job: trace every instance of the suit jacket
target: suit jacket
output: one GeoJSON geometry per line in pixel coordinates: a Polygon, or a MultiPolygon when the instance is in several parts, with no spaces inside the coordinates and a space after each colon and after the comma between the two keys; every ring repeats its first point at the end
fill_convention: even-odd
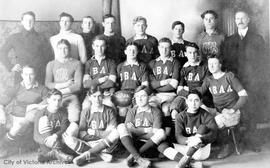
{"type": "Polygon", "coordinates": [[[246,36],[241,40],[240,36],[239,36],[238,32],[230,36],[225,40],[224,49],[223,53],[224,53],[225,66],[231,71],[235,73],[240,79],[243,83],[250,83],[256,79],[256,77],[261,76],[260,74],[263,70],[262,69],[263,66],[268,66],[264,59],[264,52],[265,44],[263,39],[262,36],[255,33],[248,29],[246,36]]]}

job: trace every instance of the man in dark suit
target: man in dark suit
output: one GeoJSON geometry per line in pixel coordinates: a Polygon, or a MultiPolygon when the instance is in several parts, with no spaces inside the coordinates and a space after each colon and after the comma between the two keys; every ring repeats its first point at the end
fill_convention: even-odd
{"type": "Polygon", "coordinates": [[[259,139],[258,135],[254,135],[259,131],[256,131],[256,124],[258,121],[260,115],[259,114],[262,107],[262,100],[263,92],[260,86],[263,86],[264,81],[263,76],[263,72],[264,74],[263,68],[267,66],[265,62],[264,54],[264,50],[265,44],[262,36],[255,33],[249,27],[250,19],[247,12],[243,11],[237,11],[235,14],[235,21],[237,28],[237,32],[229,37],[225,40],[224,49],[224,55],[226,66],[229,70],[235,73],[243,84],[247,91],[249,95],[249,102],[242,111],[244,125],[247,127],[248,132],[245,133],[245,135],[249,140],[247,145],[254,151],[259,152],[260,150],[259,143],[259,139]]]}

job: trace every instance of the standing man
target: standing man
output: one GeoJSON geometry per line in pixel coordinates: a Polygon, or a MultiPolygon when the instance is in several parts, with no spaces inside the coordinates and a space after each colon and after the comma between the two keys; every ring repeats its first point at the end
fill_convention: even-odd
{"type": "Polygon", "coordinates": [[[265,44],[262,36],[257,34],[250,29],[249,26],[250,19],[248,13],[244,11],[237,11],[235,14],[235,21],[237,28],[237,32],[226,39],[224,48],[224,52],[225,60],[229,69],[237,75],[249,94],[249,101],[243,110],[246,115],[243,116],[244,120],[246,126],[248,126],[249,133],[245,134],[250,138],[251,144],[248,145],[255,151],[260,151],[258,139],[258,135],[254,135],[254,133],[257,133],[256,128],[256,120],[258,120],[258,109],[260,109],[261,103],[263,98],[259,98],[265,94],[261,91],[258,80],[260,80],[260,74],[262,74],[262,67],[263,63],[264,49],[265,44]]]}
{"type": "Polygon", "coordinates": [[[34,67],[37,71],[36,72],[36,78],[39,83],[44,84],[46,66],[49,61],[53,59],[52,52],[48,40],[44,36],[39,33],[35,31],[34,26],[36,18],[34,12],[29,11],[22,14],[21,19],[22,28],[20,32],[12,35],[7,39],[0,52],[0,62],[10,71],[15,73],[15,83],[19,83],[21,80],[21,75],[22,67],[26,65],[30,65],[34,67]],[[8,55],[13,48],[15,55],[15,62],[14,64],[9,60],[8,55]]]}
{"type": "Polygon", "coordinates": [[[109,58],[113,60],[114,60],[117,65],[121,62],[125,60],[125,53],[124,55],[125,45],[126,41],[124,37],[120,35],[116,34],[115,29],[116,20],[115,16],[114,16],[110,14],[105,14],[107,15],[103,16],[103,20],[102,24],[104,28],[104,32],[102,36],[106,39],[107,46],[105,55],[109,58]]]}
{"type": "Polygon", "coordinates": [[[217,30],[217,23],[218,15],[215,11],[211,10],[207,10],[201,14],[201,18],[203,19],[204,29],[198,36],[197,39],[197,43],[200,49],[200,53],[201,59],[203,62],[207,62],[207,55],[216,54],[221,54],[222,48],[224,42],[225,36],[225,34],[217,30]]]}
{"type": "Polygon", "coordinates": [[[94,31],[95,23],[94,19],[90,16],[87,16],[83,17],[81,26],[82,30],[82,33],[79,34],[83,37],[81,38],[83,38],[86,49],[87,60],[91,58],[93,54],[92,47],[92,43],[93,39],[95,36],[96,35],[94,31]]]}
{"type": "Polygon", "coordinates": [[[59,34],[55,35],[50,38],[51,45],[54,51],[54,52],[56,56],[57,50],[57,43],[62,39],[66,39],[71,45],[70,55],[71,57],[81,61],[82,65],[83,64],[87,61],[86,50],[84,42],[82,37],[78,34],[72,32],[71,27],[74,20],[73,16],[67,13],[64,12],[60,14],[60,20],[59,22],[60,26],[60,30],[59,34]]]}
{"type": "Polygon", "coordinates": [[[154,37],[150,35],[146,34],[147,22],[146,18],[142,17],[143,16],[139,16],[133,19],[133,26],[135,33],[135,35],[129,39],[127,41],[128,44],[133,43],[135,43],[138,47],[139,52],[138,55],[138,61],[141,62],[141,61],[147,64],[152,60],[154,60],[158,55],[158,40],[154,37]]]}
{"type": "Polygon", "coordinates": [[[172,27],[172,42],[171,53],[172,57],[174,57],[179,60],[181,67],[183,67],[183,66],[188,60],[184,53],[186,52],[186,46],[191,43],[190,42],[183,39],[183,35],[185,30],[185,26],[183,22],[179,21],[174,21],[172,24],[171,29],[172,27]]]}

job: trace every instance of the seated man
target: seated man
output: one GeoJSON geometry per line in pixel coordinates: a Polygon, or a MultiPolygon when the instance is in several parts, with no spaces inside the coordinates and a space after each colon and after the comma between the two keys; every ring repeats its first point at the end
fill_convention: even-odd
{"type": "Polygon", "coordinates": [[[228,132],[229,127],[234,126],[238,124],[240,120],[240,108],[246,103],[248,96],[246,91],[242,85],[232,72],[224,72],[221,70],[222,64],[221,58],[215,55],[210,55],[208,58],[208,65],[209,71],[213,74],[206,78],[200,89],[201,93],[205,93],[209,89],[212,95],[215,108],[213,109],[209,109],[210,112],[215,115],[215,120],[220,130],[219,129],[218,141],[220,141],[222,148],[218,156],[217,157],[221,159],[226,157],[231,153],[230,142],[228,132]]]}
{"type": "Polygon", "coordinates": [[[40,148],[38,156],[38,161],[42,163],[57,159],[64,162],[72,162],[73,157],[63,152],[66,146],[62,142],[62,134],[65,132],[69,125],[68,117],[67,116],[67,112],[63,111],[66,109],[61,108],[62,98],[62,93],[56,89],[54,89],[48,92],[47,99],[47,103],[48,103],[47,107],[37,112],[37,115],[35,116],[34,129],[34,137],[35,141],[39,144],[40,148]]]}
{"type": "Polygon", "coordinates": [[[215,140],[217,133],[217,126],[215,122],[214,117],[206,111],[201,108],[200,109],[202,96],[201,93],[195,90],[189,92],[186,100],[187,108],[186,110],[176,116],[175,127],[175,135],[177,143],[174,144],[175,149],[185,156],[179,161],[178,167],[183,167],[190,162],[192,158],[196,160],[203,160],[207,159],[210,155],[211,143],[215,140]]]}
{"type": "Polygon", "coordinates": [[[91,100],[91,105],[89,108],[82,111],[80,121],[79,128],[77,125],[77,129],[79,132],[79,137],[70,136],[67,134],[63,134],[64,141],[68,146],[70,148],[80,155],[74,158],[73,163],[79,166],[83,165],[83,164],[91,159],[93,155],[97,155],[101,157],[105,162],[111,162],[113,158],[110,153],[115,149],[119,136],[116,128],[117,122],[116,113],[112,107],[107,106],[103,104],[103,92],[99,86],[95,87],[90,87],[87,98],[91,100]]]}
{"type": "MultiPolygon", "coordinates": [[[[83,79],[83,86],[88,89],[92,87],[100,86],[100,87],[104,92],[104,96],[103,103],[109,106],[114,107],[114,105],[111,101],[111,97],[113,94],[115,90],[116,74],[116,65],[114,61],[106,56],[105,54],[106,46],[106,41],[104,37],[99,35],[94,38],[93,42],[92,47],[94,51],[94,55],[86,62],[85,67],[85,71],[83,79]]],[[[86,97],[83,103],[83,107],[81,108],[85,109],[90,106],[90,102],[87,97],[86,97]]]]}
{"type": "MultiPolygon", "coordinates": [[[[35,79],[35,72],[33,67],[27,65],[22,68],[21,78],[22,76],[22,82],[17,85],[9,94],[11,102],[5,102],[5,104],[1,104],[2,108],[1,113],[1,121],[9,130],[5,136],[1,136],[2,140],[0,142],[0,158],[5,157],[10,154],[12,150],[16,145],[16,143],[21,142],[22,135],[28,134],[31,127],[31,122],[33,122],[35,114],[37,111],[32,108],[44,108],[44,105],[37,105],[46,97],[48,90],[45,86],[39,84],[35,79]]],[[[5,128],[0,128],[3,129],[5,128]]]]}
{"type": "MultiPolygon", "coordinates": [[[[120,90],[127,91],[131,93],[133,96],[135,89],[139,86],[143,86],[141,85],[147,86],[149,85],[147,67],[145,63],[141,62],[139,62],[137,57],[138,55],[138,46],[134,43],[130,43],[132,44],[127,44],[125,51],[126,56],[126,60],[118,65],[117,68],[117,72],[118,82],[120,90]]],[[[119,111],[119,114],[121,122],[125,122],[125,117],[128,110],[128,108],[124,107],[118,107],[119,111]]]]}
{"type": "Polygon", "coordinates": [[[59,19],[60,31],[58,34],[51,37],[50,38],[50,42],[52,47],[54,51],[55,57],[57,54],[58,43],[61,39],[65,39],[71,44],[69,49],[70,57],[80,61],[83,65],[87,60],[86,50],[85,46],[84,41],[81,35],[75,33],[71,30],[74,20],[73,16],[67,13],[63,12],[59,15],[60,21],[59,19]]]}
{"type": "Polygon", "coordinates": [[[176,91],[178,84],[179,73],[180,69],[180,65],[179,61],[172,57],[171,57],[170,53],[171,45],[171,40],[167,38],[163,38],[159,40],[159,45],[158,47],[160,55],[159,57],[149,63],[150,69],[151,67],[152,72],[150,75],[150,82],[154,92],[154,94],[150,99],[149,101],[151,105],[162,108],[161,109],[164,114],[165,118],[164,119],[164,124],[166,128],[166,134],[169,135],[170,129],[171,118],[169,108],[170,103],[174,99],[176,95],[176,91]]]}
{"type": "MultiPolygon", "coordinates": [[[[201,86],[205,77],[210,75],[207,66],[202,63],[199,58],[198,51],[199,50],[198,46],[194,43],[188,43],[187,45],[186,43],[185,55],[189,61],[184,64],[184,65],[180,72],[180,80],[179,85],[177,88],[177,96],[170,105],[170,108],[172,119],[175,119],[176,114],[183,111],[186,107],[185,100],[188,94],[188,91],[191,90],[195,89],[201,86]]],[[[211,97],[205,97],[211,99],[211,97]]]]}
{"type": "Polygon", "coordinates": [[[171,160],[175,160],[175,161],[179,162],[183,155],[178,152],[174,149],[165,141],[166,137],[165,132],[162,128],[162,113],[158,108],[150,106],[148,102],[149,98],[149,89],[145,86],[139,86],[135,91],[136,106],[132,110],[131,108],[126,117],[125,123],[118,125],[118,130],[120,137],[122,143],[125,147],[130,153],[130,154],[126,160],[128,166],[132,166],[136,163],[138,163],[140,167],[145,168],[149,168],[151,163],[148,159],[142,158],[142,155],[147,153],[150,148],[159,150],[158,151],[171,160]]]}
{"type": "MultiPolygon", "coordinates": [[[[45,85],[50,89],[58,89],[62,93],[63,97],[63,107],[67,108],[68,116],[69,121],[77,123],[79,122],[81,104],[80,103],[77,95],[81,88],[82,82],[82,66],[79,60],[77,60],[71,57],[70,52],[71,46],[69,42],[65,39],[61,39],[57,44],[57,48],[56,59],[47,63],[45,85]]],[[[71,123],[72,125],[75,123],[71,123]]]]}

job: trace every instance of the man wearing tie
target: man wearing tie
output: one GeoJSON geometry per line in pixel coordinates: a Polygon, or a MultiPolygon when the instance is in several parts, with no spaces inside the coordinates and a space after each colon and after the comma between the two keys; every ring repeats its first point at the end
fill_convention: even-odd
{"type": "Polygon", "coordinates": [[[256,129],[256,125],[260,111],[259,111],[262,106],[261,102],[263,94],[260,85],[263,86],[264,80],[262,80],[263,74],[264,73],[262,68],[266,66],[265,64],[264,53],[265,44],[263,39],[261,35],[257,34],[249,28],[250,18],[246,11],[237,11],[235,14],[235,21],[237,28],[237,32],[229,37],[225,40],[224,49],[223,55],[228,69],[236,74],[242,82],[247,91],[250,96],[249,101],[243,110],[243,115],[244,123],[248,131],[245,135],[249,140],[248,146],[255,151],[260,151],[258,140],[259,139],[258,135],[253,135],[257,132],[256,129]]]}

